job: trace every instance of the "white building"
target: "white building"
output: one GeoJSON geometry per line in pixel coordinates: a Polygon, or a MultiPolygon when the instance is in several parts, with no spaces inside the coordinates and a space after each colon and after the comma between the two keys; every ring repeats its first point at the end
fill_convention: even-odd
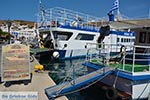
{"type": "MultiPolygon", "coordinates": [[[[35,31],[35,27],[32,28],[27,25],[21,25],[16,23],[12,23],[11,27],[10,28],[10,33],[14,35],[15,37],[15,39],[22,39],[20,38],[25,37],[27,39],[32,40],[35,36],[36,35],[35,31]]],[[[0,27],[1,30],[2,28],[2,31],[7,32],[8,32],[8,26],[6,24],[2,24],[0,27]]]]}

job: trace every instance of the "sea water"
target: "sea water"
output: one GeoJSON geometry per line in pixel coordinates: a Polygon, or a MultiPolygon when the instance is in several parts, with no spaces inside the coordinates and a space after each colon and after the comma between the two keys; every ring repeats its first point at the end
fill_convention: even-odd
{"type": "MultiPolygon", "coordinates": [[[[53,79],[56,84],[58,84],[62,83],[66,81],[68,81],[83,75],[87,74],[88,72],[86,67],[81,64],[86,60],[83,57],[82,59],[66,60],[60,60],[62,61],[54,60],[56,61],[48,60],[40,60],[40,63],[44,65],[45,69],[45,70],[49,70],[49,74],[52,79],[53,79]]],[[[84,87],[76,91],[72,91],[72,92],[66,95],[69,100],[107,100],[105,96],[105,94],[104,90],[101,90],[98,86],[94,84],[91,84],[86,87],[84,87]]]]}

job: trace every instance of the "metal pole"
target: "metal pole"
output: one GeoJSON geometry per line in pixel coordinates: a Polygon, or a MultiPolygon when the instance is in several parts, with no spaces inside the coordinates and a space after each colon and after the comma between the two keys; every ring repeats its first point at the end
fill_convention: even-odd
{"type": "Polygon", "coordinates": [[[10,28],[12,24],[11,20],[8,20],[7,23],[8,27],[8,31],[9,35],[7,36],[9,36],[8,40],[8,44],[10,44],[10,38],[11,40],[10,33],[10,28]]]}
{"type": "Polygon", "coordinates": [[[133,74],[135,67],[134,69],[135,65],[134,67],[135,64],[135,59],[136,61],[135,56],[136,51],[135,53],[135,51],[136,47],[134,45],[133,50],[133,61],[132,72],[133,74]]]}

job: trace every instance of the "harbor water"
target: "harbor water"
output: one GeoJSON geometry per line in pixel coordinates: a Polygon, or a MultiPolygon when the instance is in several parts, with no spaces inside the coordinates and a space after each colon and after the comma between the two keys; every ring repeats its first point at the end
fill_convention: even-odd
{"type": "MultiPolygon", "coordinates": [[[[87,68],[81,64],[86,60],[82,58],[82,59],[67,60],[59,61],[44,60],[40,60],[39,62],[44,65],[45,69],[45,70],[49,70],[49,76],[54,80],[56,84],[59,84],[63,82],[68,81],[75,78],[83,75],[88,73],[87,70],[87,68]]],[[[69,100],[101,100],[99,99],[103,100],[107,100],[105,96],[105,91],[101,89],[97,86],[98,85],[93,84],[88,85],[90,86],[84,87],[76,91],[73,91],[67,95],[66,95],[69,100]]]]}

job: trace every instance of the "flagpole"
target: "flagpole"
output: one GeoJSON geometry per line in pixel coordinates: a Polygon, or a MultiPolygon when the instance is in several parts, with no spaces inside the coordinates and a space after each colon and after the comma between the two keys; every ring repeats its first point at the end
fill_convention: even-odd
{"type": "Polygon", "coordinates": [[[119,0],[115,0],[113,3],[112,7],[109,12],[108,14],[111,15],[113,15],[113,11],[117,10],[116,15],[117,16],[116,19],[119,20],[121,19],[121,17],[119,9],[119,0]]]}
{"type": "Polygon", "coordinates": [[[119,5],[119,0],[117,0],[118,4],[117,15],[117,20],[121,19],[120,18],[120,14],[119,5]]]}

